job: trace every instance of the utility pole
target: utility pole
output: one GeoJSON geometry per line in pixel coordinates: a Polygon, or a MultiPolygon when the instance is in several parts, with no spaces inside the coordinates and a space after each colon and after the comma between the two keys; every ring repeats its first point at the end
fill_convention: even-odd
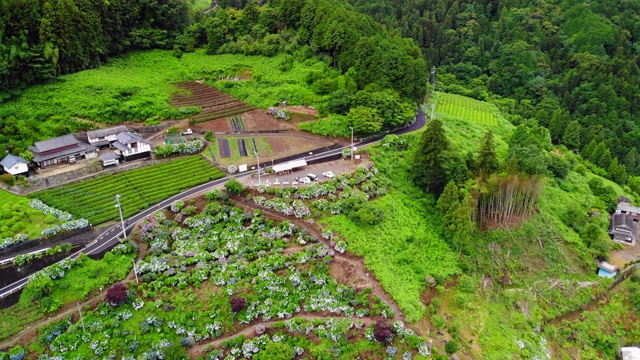
{"type": "Polygon", "coordinates": [[[137,268],[136,263],[134,258],[133,261],[133,265],[134,273],[136,280],[136,282],[139,286],[139,283],[137,275],[137,268]]]}
{"type": "Polygon", "coordinates": [[[256,156],[257,162],[258,175],[259,181],[258,185],[260,186],[261,184],[261,177],[260,170],[259,157],[257,151],[254,151],[254,155],[256,156]]]}
{"type": "Polygon", "coordinates": [[[86,331],[81,310],[79,304],[79,302],[77,302],[77,309],[78,309],[81,322],[83,329],[83,333],[86,333],[86,331]]]}
{"type": "Polygon", "coordinates": [[[353,163],[354,159],[354,128],[352,127],[350,127],[351,133],[351,145],[350,150],[351,160],[353,163]]]}
{"type": "Polygon", "coordinates": [[[121,196],[118,194],[115,195],[116,206],[118,209],[121,222],[123,238],[123,240],[126,239],[126,230],[123,218],[123,216],[120,201],[121,196]]]}

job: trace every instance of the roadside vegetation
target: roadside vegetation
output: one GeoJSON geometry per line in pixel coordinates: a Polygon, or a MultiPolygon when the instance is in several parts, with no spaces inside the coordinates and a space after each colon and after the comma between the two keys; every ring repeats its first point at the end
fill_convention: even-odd
{"type": "Polygon", "coordinates": [[[36,209],[29,206],[29,199],[25,197],[14,195],[4,190],[0,190],[0,213],[1,217],[0,226],[0,240],[13,237],[19,234],[23,234],[30,238],[35,238],[40,237],[43,230],[52,225],[59,225],[63,222],[52,214],[47,215],[36,209]]]}

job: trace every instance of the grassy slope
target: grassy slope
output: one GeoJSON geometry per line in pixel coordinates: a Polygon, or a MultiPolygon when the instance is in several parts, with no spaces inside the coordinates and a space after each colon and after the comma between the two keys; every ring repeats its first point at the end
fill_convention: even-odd
{"type": "Polygon", "coordinates": [[[0,190],[0,238],[4,238],[12,236],[19,233],[28,235],[31,238],[36,238],[40,236],[43,229],[53,224],[60,224],[60,221],[56,220],[48,224],[45,220],[46,216],[41,211],[31,208],[28,204],[28,199],[24,197],[14,195],[4,190],[0,190]]]}
{"type": "Polygon", "coordinates": [[[207,55],[202,51],[184,54],[181,59],[174,57],[171,51],[154,50],[134,53],[112,60],[107,66],[63,76],[54,82],[31,87],[17,99],[0,104],[0,116],[14,115],[20,119],[40,114],[44,117],[55,115],[63,117],[75,116],[108,123],[116,123],[127,120],[143,120],[170,110],[168,102],[171,93],[178,90],[170,83],[204,78],[233,95],[258,108],[265,108],[285,99],[291,104],[313,103],[317,97],[304,82],[304,77],[309,70],[327,68],[323,63],[308,60],[303,64],[296,62],[292,70],[284,73],[278,70],[276,65],[281,59],[279,55],[271,58],[255,56],[231,55],[207,55]],[[232,76],[244,69],[249,69],[253,80],[217,82],[218,76],[232,76]]]}

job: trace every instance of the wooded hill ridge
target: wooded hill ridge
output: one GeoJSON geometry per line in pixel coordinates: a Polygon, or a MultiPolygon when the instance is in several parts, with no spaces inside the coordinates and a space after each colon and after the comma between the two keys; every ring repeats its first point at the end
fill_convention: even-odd
{"type": "Polygon", "coordinates": [[[553,142],[580,152],[592,142],[611,153],[601,161],[591,160],[607,172],[613,157],[626,167],[626,173],[640,175],[638,151],[640,140],[637,115],[640,110],[640,73],[638,67],[640,59],[640,3],[632,1],[565,1],[547,0],[536,2],[513,0],[490,1],[424,0],[410,1],[348,0],[360,11],[411,38],[421,47],[428,65],[437,67],[437,89],[495,102],[515,126],[531,118],[549,129],[553,142]]]}

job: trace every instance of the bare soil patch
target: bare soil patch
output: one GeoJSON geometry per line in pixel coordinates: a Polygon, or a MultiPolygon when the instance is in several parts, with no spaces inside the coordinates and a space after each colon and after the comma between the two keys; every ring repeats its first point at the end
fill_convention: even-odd
{"type": "Polygon", "coordinates": [[[316,138],[309,136],[305,136],[290,134],[291,135],[277,136],[269,136],[268,141],[273,151],[273,154],[278,157],[282,157],[312,150],[333,144],[333,142],[325,140],[321,138],[316,138]]]}
{"type": "Polygon", "coordinates": [[[210,131],[215,132],[220,132],[231,131],[231,127],[229,121],[229,117],[225,118],[209,121],[202,123],[192,125],[194,130],[210,131]]]}
{"type": "Polygon", "coordinates": [[[263,110],[253,110],[240,115],[244,123],[246,130],[278,130],[295,129],[295,126],[289,122],[284,120],[279,120],[268,114],[263,110]]]}
{"type": "Polygon", "coordinates": [[[341,258],[337,258],[331,263],[330,270],[331,276],[335,278],[338,282],[352,286],[353,286],[360,290],[371,286],[370,280],[368,278],[358,266],[358,264],[348,259],[341,258]]]}

